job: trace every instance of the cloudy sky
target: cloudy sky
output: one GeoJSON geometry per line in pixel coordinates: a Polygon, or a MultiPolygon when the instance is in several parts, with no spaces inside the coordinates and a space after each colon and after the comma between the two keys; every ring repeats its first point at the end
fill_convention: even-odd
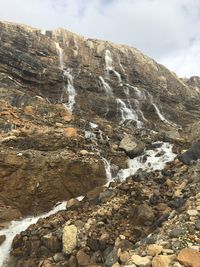
{"type": "Polygon", "coordinates": [[[200,75],[200,0],[0,0],[0,20],[4,20],[28,24],[43,29],[53,29],[59,27],[63,27],[74,32],[90,37],[104,39],[126,44],[136,47],[177,73],[181,77],[188,77],[194,75],[200,75]]]}

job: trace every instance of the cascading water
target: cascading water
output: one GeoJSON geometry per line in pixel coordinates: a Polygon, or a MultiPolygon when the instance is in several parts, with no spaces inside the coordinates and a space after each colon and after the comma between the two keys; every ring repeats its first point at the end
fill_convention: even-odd
{"type": "Polygon", "coordinates": [[[113,65],[113,61],[111,56],[111,52],[108,50],[106,50],[105,55],[106,70],[109,77],[109,71],[111,71],[115,74],[118,79],[118,80],[121,84],[122,81],[120,73],[119,73],[114,69],[113,65]]]}
{"type": "Polygon", "coordinates": [[[172,161],[176,156],[177,155],[173,153],[172,149],[172,145],[168,143],[157,142],[157,145],[160,144],[160,147],[155,149],[156,150],[147,150],[144,155],[131,159],[129,157],[128,162],[128,167],[127,169],[123,169],[118,172],[117,177],[119,179],[122,181],[126,179],[128,177],[135,174],[139,169],[144,170],[148,172],[155,170],[161,170],[165,167],[166,163],[172,161]],[[144,156],[145,158],[145,163],[144,160],[144,156]]]}
{"type": "Polygon", "coordinates": [[[110,185],[108,184],[112,181],[113,177],[112,176],[111,165],[109,161],[103,157],[102,158],[104,164],[106,175],[107,182],[106,185],[110,185]]]}
{"type": "Polygon", "coordinates": [[[34,217],[29,217],[22,219],[24,220],[16,221],[12,221],[10,226],[6,229],[0,230],[0,235],[5,235],[6,237],[6,239],[0,247],[0,266],[2,267],[6,266],[6,263],[9,259],[9,254],[11,247],[12,242],[15,236],[16,235],[22,231],[26,230],[31,224],[35,224],[38,220],[40,218],[44,218],[56,213],[61,210],[64,210],[66,207],[66,202],[64,202],[56,206],[49,212],[45,213],[40,216],[34,217]]]}
{"type": "Polygon", "coordinates": [[[155,109],[156,113],[162,122],[163,121],[165,123],[166,123],[172,126],[176,126],[176,124],[175,124],[172,122],[171,122],[164,117],[161,113],[159,109],[156,104],[152,102],[152,104],[155,109]]]}
{"type": "MultiPolygon", "coordinates": [[[[64,85],[63,92],[66,92],[68,96],[68,104],[65,104],[68,109],[72,112],[74,108],[75,102],[76,92],[75,88],[73,84],[73,77],[70,69],[65,70],[64,61],[64,57],[63,59],[64,53],[63,55],[63,50],[60,46],[59,43],[56,42],[56,47],[59,57],[60,68],[63,72],[63,76],[67,78],[67,82],[69,83],[66,85],[68,86],[64,85]]],[[[63,93],[61,96],[61,103],[63,100],[63,93]]]]}
{"type": "Polygon", "coordinates": [[[131,120],[136,121],[137,126],[139,129],[142,125],[143,124],[139,121],[137,113],[132,109],[129,108],[124,101],[118,98],[116,100],[120,110],[122,119],[121,122],[122,123],[123,123],[127,120],[131,120]]]}
{"type": "Polygon", "coordinates": [[[99,78],[101,81],[104,89],[107,96],[109,97],[113,96],[113,92],[111,87],[109,85],[103,78],[103,77],[100,76],[99,78]]]}

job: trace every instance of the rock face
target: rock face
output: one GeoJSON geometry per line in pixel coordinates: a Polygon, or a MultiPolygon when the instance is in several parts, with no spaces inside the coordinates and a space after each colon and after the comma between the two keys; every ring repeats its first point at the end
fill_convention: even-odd
{"type": "Polygon", "coordinates": [[[200,159],[200,140],[198,141],[191,146],[191,148],[190,148],[185,152],[178,157],[178,159],[184,163],[185,164],[190,164],[191,161],[195,161],[199,159],[200,159]]]}
{"type": "MultiPolygon", "coordinates": [[[[40,219],[38,223],[14,238],[12,253],[16,258],[16,266],[91,266],[129,264],[133,255],[141,256],[142,263],[136,264],[149,266],[152,260],[136,251],[131,251],[137,242],[144,239],[170,216],[172,209],[180,209],[184,204],[189,194],[198,189],[192,184],[198,169],[193,169],[188,176],[189,167],[178,161],[169,166],[161,173],[157,171],[153,173],[140,171],[123,183],[114,180],[108,189],[104,189],[103,185],[111,181],[121,169],[127,169],[127,157],[124,152],[130,157],[135,157],[141,154],[145,148],[150,151],[160,146],[157,141],[174,141],[176,153],[188,147],[186,140],[190,136],[190,141],[197,138],[199,134],[192,134],[200,117],[200,110],[199,106],[200,94],[195,81],[196,89],[186,81],[180,79],[168,70],[134,48],[103,41],[85,38],[63,29],[44,32],[27,26],[0,22],[0,198],[0,228],[5,227],[7,222],[28,215],[34,215],[47,211],[57,202],[73,198],[67,205],[67,211],[63,211],[47,219],[40,219]],[[86,196],[83,202],[79,202],[76,197],[82,195],[86,196]],[[180,174],[174,175],[179,167],[181,180],[177,182],[180,174]]],[[[165,157],[162,150],[153,159],[165,157]]],[[[140,163],[145,163],[149,155],[145,155],[140,163]]],[[[148,162],[151,171],[155,162],[148,162]]],[[[192,157],[197,159],[195,150],[192,157]]]]}

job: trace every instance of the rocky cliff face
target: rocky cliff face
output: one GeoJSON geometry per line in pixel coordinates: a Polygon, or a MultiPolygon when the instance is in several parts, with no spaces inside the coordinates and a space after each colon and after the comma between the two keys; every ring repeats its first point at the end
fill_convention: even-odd
{"type": "MultiPolygon", "coordinates": [[[[146,149],[155,149],[159,144],[151,144],[155,141],[169,141],[174,143],[176,152],[188,147],[188,142],[199,139],[200,97],[198,78],[189,80],[179,79],[176,75],[157,63],[134,48],[122,45],[117,45],[109,42],[85,38],[63,29],[58,29],[54,31],[43,31],[22,25],[0,22],[0,179],[0,228],[5,227],[9,221],[27,215],[35,215],[50,209],[56,202],[83,195],[92,189],[98,187],[98,194],[103,190],[101,186],[120,173],[120,169],[126,170],[127,164],[127,155],[137,156],[146,149]]],[[[13,255],[25,258],[23,265],[19,262],[19,266],[33,266],[39,262],[35,250],[39,249],[38,256],[42,259],[53,254],[46,250],[49,244],[47,239],[41,253],[39,240],[34,248],[26,247],[30,243],[25,233],[25,239],[21,237],[15,239],[13,255]],[[33,251],[35,259],[27,264],[27,259],[33,251]],[[23,255],[22,246],[26,249],[23,255]],[[24,245],[26,239],[28,243],[24,245]]],[[[121,190],[132,194],[128,188],[132,186],[131,181],[114,189],[122,202],[122,206],[130,204],[128,199],[121,194],[121,190]]],[[[73,220],[89,207],[88,214],[93,211],[93,207],[85,200],[83,210],[73,212],[73,220]]],[[[152,162],[147,162],[148,154],[140,160],[141,166],[151,167],[152,162]]],[[[129,230],[136,235],[140,233],[143,222],[138,222],[136,228],[129,230]]],[[[133,198],[140,205],[141,188],[133,198]]],[[[160,149],[155,156],[155,161],[164,155],[164,150],[160,149]]],[[[133,217],[128,215],[130,208],[124,210],[129,224],[133,217]]],[[[58,223],[63,225],[68,215],[63,214],[64,218],[59,218],[58,223]]],[[[153,226],[149,226],[141,236],[145,236],[151,231],[153,226]]],[[[113,245],[116,235],[109,239],[109,246],[113,245]]],[[[59,234],[58,240],[59,246],[56,251],[61,251],[59,234]]],[[[172,195],[163,197],[165,203],[172,195]]],[[[147,197],[145,196],[141,203],[145,205],[147,197]]],[[[117,233],[124,229],[124,223],[117,233]]],[[[111,222],[112,227],[118,223],[111,222]]],[[[154,210],[153,213],[160,213],[154,210]]],[[[49,230],[44,232],[49,234],[49,230]]]]}

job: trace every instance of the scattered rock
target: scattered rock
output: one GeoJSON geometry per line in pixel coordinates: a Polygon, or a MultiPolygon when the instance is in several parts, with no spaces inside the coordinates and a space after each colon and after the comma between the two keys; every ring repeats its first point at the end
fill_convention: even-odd
{"type": "Polygon", "coordinates": [[[160,245],[154,244],[150,245],[148,245],[146,249],[147,255],[151,256],[155,256],[161,253],[163,249],[164,248],[160,245]]]}
{"type": "Polygon", "coordinates": [[[66,225],[63,229],[62,244],[63,242],[63,252],[66,254],[71,254],[74,249],[76,248],[77,244],[77,237],[78,231],[76,227],[77,226],[71,225],[66,225]]]}
{"type": "Polygon", "coordinates": [[[173,256],[157,255],[159,256],[155,256],[152,261],[152,267],[166,267],[170,266],[171,263],[174,258],[173,256]]]}

